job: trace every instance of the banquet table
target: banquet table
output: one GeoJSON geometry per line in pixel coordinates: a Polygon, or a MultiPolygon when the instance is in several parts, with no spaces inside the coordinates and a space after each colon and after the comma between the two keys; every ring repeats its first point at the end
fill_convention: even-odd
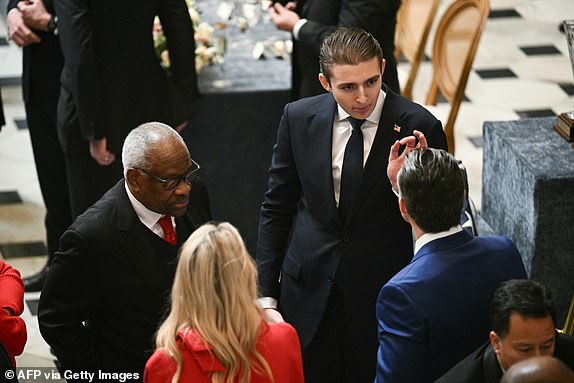
{"type": "MultiPolygon", "coordinates": [[[[182,133],[192,156],[202,167],[201,177],[206,181],[210,196],[213,219],[219,221],[229,221],[239,229],[251,254],[255,255],[259,209],[266,187],[272,151],[280,118],[285,105],[289,100],[291,67],[289,58],[281,59],[267,52],[265,58],[257,60],[251,55],[255,43],[270,39],[286,41],[290,39],[290,34],[277,30],[270,21],[264,19],[245,32],[240,32],[235,20],[227,21],[228,52],[225,56],[224,71],[216,64],[202,68],[198,78],[202,97],[194,104],[189,125],[182,133]],[[231,83],[226,88],[216,87],[217,81],[222,79],[231,83]]],[[[207,0],[196,0],[202,21],[207,21],[212,25],[223,20],[216,14],[219,1],[207,0]]]]}

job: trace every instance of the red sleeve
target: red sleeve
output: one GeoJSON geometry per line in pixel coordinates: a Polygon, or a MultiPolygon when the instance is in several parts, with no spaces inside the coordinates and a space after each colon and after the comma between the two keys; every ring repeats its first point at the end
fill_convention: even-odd
{"type": "Polygon", "coordinates": [[[14,268],[0,260],[0,307],[10,308],[17,316],[22,314],[24,308],[23,304],[24,300],[24,288],[22,279],[18,270],[14,268]]]}
{"type": "Polygon", "coordinates": [[[296,330],[289,324],[285,322],[270,324],[270,328],[268,348],[267,360],[272,370],[276,383],[304,383],[304,378],[300,342],[296,330]]]}
{"type": "Polygon", "coordinates": [[[27,338],[26,326],[23,319],[17,316],[10,316],[5,313],[4,310],[0,310],[0,340],[6,349],[10,357],[12,357],[22,354],[27,338]]]}
{"type": "Polygon", "coordinates": [[[176,369],[176,364],[175,360],[168,356],[162,351],[158,349],[150,358],[147,362],[145,367],[143,381],[145,383],[170,383],[176,369]]]}
{"type": "Polygon", "coordinates": [[[291,361],[293,368],[293,376],[291,382],[296,383],[303,383],[304,381],[303,365],[302,358],[302,354],[300,346],[300,341],[297,333],[295,329],[291,326],[289,326],[287,341],[290,346],[290,353],[291,361]]]}

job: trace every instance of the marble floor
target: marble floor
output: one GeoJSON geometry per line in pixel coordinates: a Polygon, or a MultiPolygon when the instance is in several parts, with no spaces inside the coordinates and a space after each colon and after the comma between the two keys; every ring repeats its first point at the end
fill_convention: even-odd
{"type": "MultiPolygon", "coordinates": [[[[464,162],[469,173],[470,195],[480,210],[482,177],[482,123],[488,120],[505,120],[554,115],[574,109],[574,77],[569,60],[565,36],[557,29],[563,18],[574,19],[574,0],[491,0],[491,13],[482,38],[466,90],[466,98],[461,107],[456,124],[456,156],[464,162]]],[[[44,207],[38,184],[20,90],[21,50],[6,39],[5,18],[0,17],[0,83],[7,123],[0,132],[0,255],[6,262],[21,270],[23,277],[32,274],[41,268],[46,262],[43,223],[44,207]]],[[[39,293],[27,293],[25,298],[27,303],[24,317],[28,326],[29,339],[23,355],[17,358],[18,365],[34,367],[53,366],[54,358],[39,333],[37,321],[35,317],[39,293]]],[[[423,103],[432,74],[429,61],[422,64],[414,91],[415,101],[423,103]]],[[[443,102],[431,110],[440,118],[445,118],[450,107],[443,102]]],[[[401,79],[406,79],[409,64],[403,63],[399,66],[401,79]]],[[[443,1],[437,20],[450,2],[443,1]]],[[[426,53],[430,58],[430,43],[426,53]]]]}

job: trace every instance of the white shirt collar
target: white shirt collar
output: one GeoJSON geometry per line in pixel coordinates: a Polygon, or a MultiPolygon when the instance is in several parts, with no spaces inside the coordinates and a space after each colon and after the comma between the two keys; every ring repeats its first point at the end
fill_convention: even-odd
{"type": "Polygon", "coordinates": [[[414,254],[415,254],[425,245],[435,240],[446,237],[459,232],[463,230],[460,225],[456,225],[445,231],[437,233],[426,233],[417,239],[415,243],[414,254]]]}
{"type": "Polygon", "coordinates": [[[151,230],[154,231],[152,228],[163,215],[164,214],[157,213],[147,208],[139,201],[133,195],[128,187],[127,180],[124,184],[129,199],[138,217],[143,224],[151,230]]]}
{"type": "MultiPolygon", "coordinates": [[[[381,89],[374,109],[372,113],[368,116],[366,120],[375,125],[378,125],[380,117],[382,113],[383,105],[386,97],[386,93],[381,89]]],[[[346,119],[351,115],[345,111],[339,104],[337,104],[338,114],[338,122],[346,119]]]]}

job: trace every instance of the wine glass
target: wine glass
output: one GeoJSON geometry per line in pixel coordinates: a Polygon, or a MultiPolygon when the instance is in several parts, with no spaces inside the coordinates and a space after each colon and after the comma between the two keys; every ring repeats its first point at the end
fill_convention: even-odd
{"type": "Polygon", "coordinates": [[[227,24],[222,22],[215,24],[214,29],[213,40],[213,44],[215,52],[214,57],[214,63],[218,66],[219,70],[219,78],[213,81],[213,86],[220,89],[226,88],[231,85],[231,81],[225,78],[225,70],[224,66],[225,60],[225,56],[227,52],[228,45],[227,30],[227,24]]]}
{"type": "Polygon", "coordinates": [[[260,20],[262,16],[262,5],[261,0],[241,0],[242,4],[242,8],[243,14],[247,21],[250,27],[254,27],[260,20]]]}

